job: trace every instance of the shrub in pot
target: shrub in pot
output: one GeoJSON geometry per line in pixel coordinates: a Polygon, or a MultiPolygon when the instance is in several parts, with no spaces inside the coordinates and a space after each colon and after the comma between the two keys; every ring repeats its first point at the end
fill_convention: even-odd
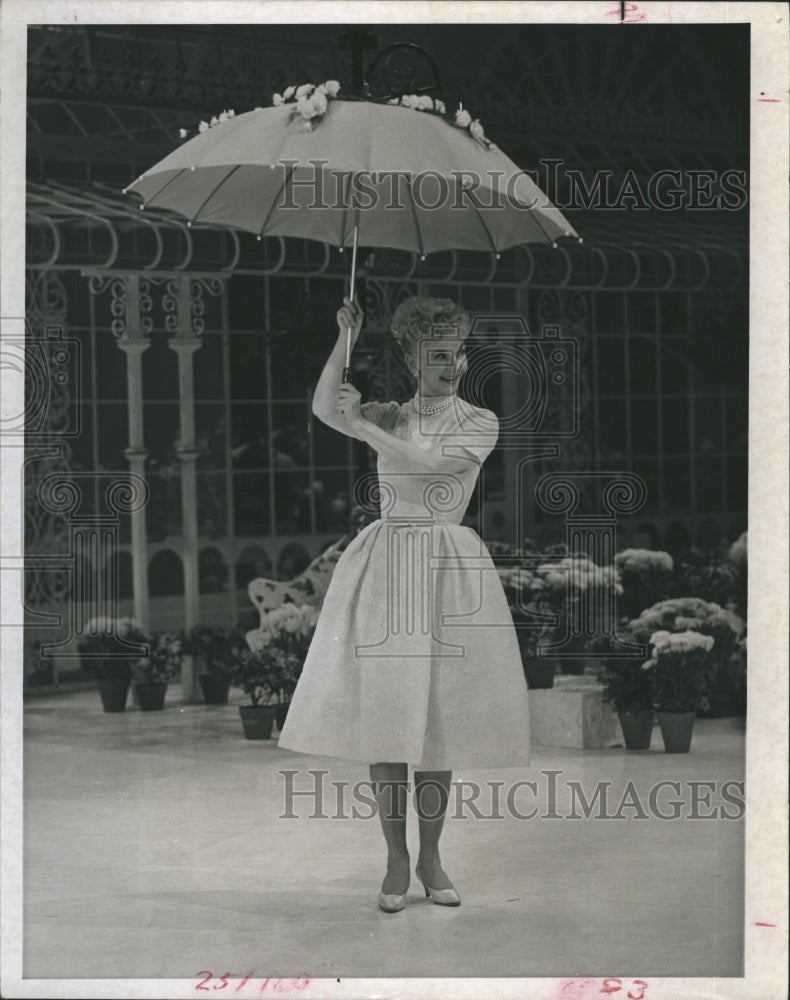
{"type": "Polygon", "coordinates": [[[738,660],[733,656],[744,630],[744,621],[730,609],[695,597],[681,597],[660,602],[647,609],[627,624],[628,631],[641,642],[647,643],[656,631],[667,631],[673,633],[692,631],[711,637],[714,641],[711,654],[714,672],[710,693],[702,712],[710,712],[711,700],[715,701],[717,714],[723,714],[732,700],[737,682],[738,660]]]}
{"type": "MultiPolygon", "coordinates": [[[[649,749],[655,720],[654,701],[654,676],[643,669],[644,656],[622,656],[623,648],[607,636],[594,643],[592,648],[601,658],[601,668],[599,678],[603,685],[603,699],[612,704],[618,715],[626,748],[630,750],[649,749]],[[607,655],[618,651],[619,656],[607,655]]],[[[633,639],[627,635],[622,635],[623,640],[633,639]]]]}
{"type": "Polygon", "coordinates": [[[86,623],[83,633],[77,644],[84,668],[95,675],[105,712],[124,712],[132,677],[132,663],[140,656],[140,647],[147,643],[149,637],[142,625],[128,616],[117,619],[108,617],[97,617],[86,623]]]}
{"type": "Polygon", "coordinates": [[[249,699],[249,704],[239,706],[245,737],[252,740],[270,739],[275,720],[277,707],[283,703],[288,689],[293,683],[293,667],[287,654],[278,646],[269,646],[254,650],[247,648],[242,650],[231,675],[232,686],[242,689],[249,699]]]}
{"type": "Polygon", "coordinates": [[[319,612],[313,605],[298,605],[288,602],[261,615],[260,626],[246,634],[246,641],[250,649],[255,652],[270,650],[281,652],[286,673],[278,693],[278,703],[276,718],[279,729],[283,727],[292,695],[297,683],[314,634],[319,612]]]}
{"type": "Polygon", "coordinates": [[[148,641],[149,649],[148,656],[139,659],[132,667],[132,675],[141,710],[162,710],[168,685],[181,669],[182,641],[179,633],[168,631],[152,632],[148,641]]]}
{"type": "Polygon", "coordinates": [[[654,698],[666,751],[671,752],[687,752],[690,746],[696,713],[707,708],[712,683],[716,668],[712,653],[714,646],[714,637],[691,630],[673,633],[663,630],[653,634],[650,639],[652,657],[642,665],[642,670],[652,676],[655,694],[654,698]]]}
{"type": "Polygon", "coordinates": [[[573,656],[562,657],[562,647],[556,650],[562,672],[568,674],[583,674],[587,665],[585,640],[581,635],[574,635],[573,625],[581,626],[582,621],[587,622],[590,608],[598,610],[605,606],[605,597],[610,602],[622,589],[616,568],[612,566],[599,566],[587,557],[579,554],[563,555],[558,561],[543,563],[537,567],[534,590],[537,600],[552,610],[559,618],[558,626],[548,629],[545,639],[550,637],[555,645],[561,643],[573,656]]]}
{"type": "Polygon", "coordinates": [[[198,676],[206,704],[226,704],[233,670],[242,652],[246,647],[244,636],[240,630],[229,628],[223,625],[205,625],[199,624],[188,630],[182,637],[182,649],[184,654],[200,658],[205,669],[198,676]]]}

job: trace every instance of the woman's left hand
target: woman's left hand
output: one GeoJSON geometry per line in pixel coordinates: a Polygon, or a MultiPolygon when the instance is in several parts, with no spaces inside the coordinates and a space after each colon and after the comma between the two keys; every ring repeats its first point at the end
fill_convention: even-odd
{"type": "Polygon", "coordinates": [[[360,392],[350,383],[342,383],[338,391],[337,398],[337,409],[345,418],[348,423],[353,426],[362,419],[361,408],[360,404],[361,396],[360,392]]]}

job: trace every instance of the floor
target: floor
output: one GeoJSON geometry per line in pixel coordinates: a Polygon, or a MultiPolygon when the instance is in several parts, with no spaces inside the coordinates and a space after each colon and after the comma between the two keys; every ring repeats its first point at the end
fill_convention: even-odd
{"type": "MultiPolygon", "coordinates": [[[[31,699],[25,706],[24,775],[24,910],[23,965],[25,978],[190,978],[203,970],[244,976],[377,977],[742,976],[744,824],[738,804],[743,776],[745,731],[737,719],[697,720],[691,754],[665,754],[658,729],[650,751],[535,749],[530,768],[454,774],[482,789],[472,806],[454,799],[442,843],[444,862],[464,901],[456,910],[431,904],[413,879],[406,910],[389,916],[375,904],[385,865],[380,830],[364,801],[365,765],[289,753],[272,742],[245,741],[233,694],[229,706],[180,705],[176,687],[165,711],[104,714],[96,691],[31,699]],[[293,798],[288,819],[283,771],[291,770],[299,790],[314,786],[309,770],[323,769],[323,818],[312,818],[314,797],[293,798]],[[336,782],[350,782],[338,804],[336,782]]],[[[414,840],[416,817],[411,813],[409,833],[414,840]]]]}

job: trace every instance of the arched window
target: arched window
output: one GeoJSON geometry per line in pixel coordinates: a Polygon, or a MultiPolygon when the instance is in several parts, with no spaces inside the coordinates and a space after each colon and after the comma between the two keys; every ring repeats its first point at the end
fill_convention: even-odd
{"type": "Polygon", "coordinates": [[[199,593],[217,593],[226,591],[229,577],[228,566],[223,555],[218,549],[210,547],[199,550],[198,561],[199,593]]]}
{"type": "Polygon", "coordinates": [[[184,595],[184,577],[182,561],[177,553],[169,549],[162,549],[155,554],[148,565],[148,589],[151,597],[184,595]]]}
{"type": "Polygon", "coordinates": [[[271,578],[273,571],[272,562],[265,550],[260,547],[252,545],[244,548],[237,559],[235,567],[235,580],[237,589],[245,589],[250,581],[259,577],[271,578]]]}
{"type": "Polygon", "coordinates": [[[277,567],[279,578],[283,580],[288,580],[292,579],[303,571],[311,562],[311,558],[306,549],[300,544],[294,543],[285,546],[280,554],[277,567]]]}

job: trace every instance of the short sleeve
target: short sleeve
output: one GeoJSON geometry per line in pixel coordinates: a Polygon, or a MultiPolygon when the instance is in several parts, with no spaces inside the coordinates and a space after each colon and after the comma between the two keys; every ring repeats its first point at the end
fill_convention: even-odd
{"type": "Polygon", "coordinates": [[[388,402],[368,402],[361,405],[360,410],[362,417],[377,426],[388,432],[392,432],[398,419],[402,405],[393,401],[388,402]]]}
{"type": "Polygon", "coordinates": [[[477,465],[484,462],[496,445],[499,435],[499,423],[495,414],[491,410],[475,409],[468,414],[463,421],[461,432],[452,435],[447,442],[448,446],[459,449],[455,452],[460,456],[472,458],[477,465]]]}

